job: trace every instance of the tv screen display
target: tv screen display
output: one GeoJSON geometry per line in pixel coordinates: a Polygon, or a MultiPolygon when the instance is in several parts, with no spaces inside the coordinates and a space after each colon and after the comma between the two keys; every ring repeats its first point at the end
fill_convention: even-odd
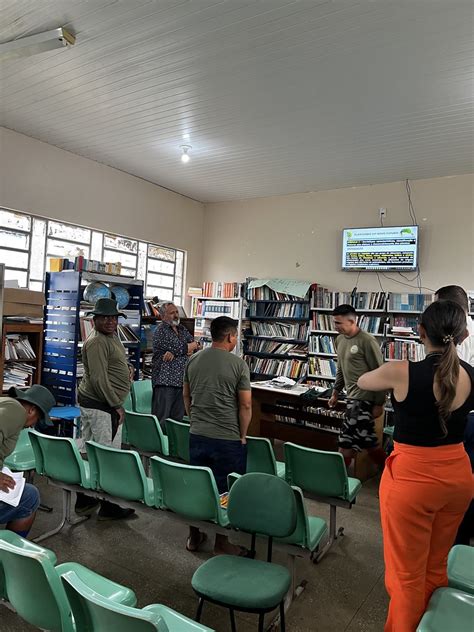
{"type": "Polygon", "coordinates": [[[417,269],[418,263],[418,226],[402,226],[390,227],[359,228],[348,228],[343,230],[342,265],[343,270],[364,271],[412,271],[417,269]]]}

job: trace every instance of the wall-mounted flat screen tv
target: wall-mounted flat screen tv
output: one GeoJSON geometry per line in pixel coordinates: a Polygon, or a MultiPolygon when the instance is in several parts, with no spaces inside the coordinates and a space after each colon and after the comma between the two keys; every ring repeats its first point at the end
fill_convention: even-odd
{"type": "Polygon", "coordinates": [[[415,271],[418,266],[418,225],[410,226],[395,226],[364,228],[347,228],[343,230],[342,263],[342,269],[350,271],[415,271]]]}

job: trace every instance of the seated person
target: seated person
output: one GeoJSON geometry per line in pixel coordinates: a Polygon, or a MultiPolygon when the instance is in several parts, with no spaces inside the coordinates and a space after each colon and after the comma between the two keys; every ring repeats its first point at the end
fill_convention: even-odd
{"type": "MultiPolygon", "coordinates": [[[[14,451],[21,429],[34,426],[38,421],[49,422],[49,412],[56,402],[49,390],[39,385],[34,385],[24,390],[13,387],[8,391],[9,397],[0,397],[0,491],[7,492],[15,487],[15,482],[13,478],[1,472],[5,458],[14,451]]],[[[0,500],[0,524],[6,524],[6,528],[23,537],[27,537],[35,518],[37,509],[40,503],[39,490],[33,485],[26,483],[18,506],[14,507],[0,500]]]]}

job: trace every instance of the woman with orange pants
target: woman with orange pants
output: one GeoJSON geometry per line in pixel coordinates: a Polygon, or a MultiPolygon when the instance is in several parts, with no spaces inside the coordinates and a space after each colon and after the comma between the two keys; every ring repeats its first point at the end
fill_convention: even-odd
{"type": "Polygon", "coordinates": [[[437,301],[429,306],[421,317],[420,336],[427,353],[426,358],[420,362],[405,361],[388,363],[362,376],[357,383],[361,388],[374,391],[393,389],[392,399],[395,413],[394,450],[387,460],[380,487],[380,506],[384,542],[385,582],[391,600],[384,632],[415,632],[433,591],[447,584],[447,557],[460,523],[473,495],[473,481],[469,459],[462,444],[467,415],[474,405],[474,368],[457,358],[456,347],[466,336],[466,316],[461,307],[452,301],[437,301]]]}

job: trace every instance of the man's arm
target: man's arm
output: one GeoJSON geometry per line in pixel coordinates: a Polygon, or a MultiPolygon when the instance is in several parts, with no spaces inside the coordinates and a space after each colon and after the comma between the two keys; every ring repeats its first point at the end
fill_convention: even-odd
{"type": "Polygon", "coordinates": [[[240,437],[242,443],[245,445],[248,428],[250,424],[252,416],[252,399],[251,390],[238,390],[239,415],[240,437]]]}
{"type": "MultiPolygon", "coordinates": [[[[380,367],[384,364],[382,354],[380,348],[375,339],[371,337],[367,346],[365,350],[365,355],[366,361],[370,371],[374,371],[380,367]]],[[[375,406],[382,406],[385,402],[386,390],[381,390],[377,394],[374,401],[375,406]]],[[[366,389],[369,390],[374,390],[379,391],[379,389],[366,389]]]]}
{"type": "Polygon", "coordinates": [[[122,409],[122,403],[114,391],[110,383],[108,375],[108,352],[102,343],[97,343],[87,348],[87,355],[90,379],[97,394],[101,401],[105,401],[111,408],[122,409]]]}
{"type": "Polygon", "coordinates": [[[186,413],[188,417],[190,416],[191,402],[191,396],[189,384],[186,380],[183,383],[183,396],[186,413]]]}

